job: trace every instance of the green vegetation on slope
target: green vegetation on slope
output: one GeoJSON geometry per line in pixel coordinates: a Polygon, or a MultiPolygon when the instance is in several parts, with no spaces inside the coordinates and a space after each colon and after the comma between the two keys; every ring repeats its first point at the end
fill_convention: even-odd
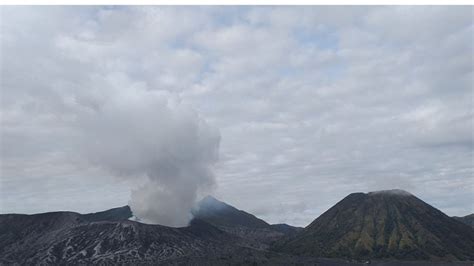
{"type": "Polygon", "coordinates": [[[474,229],[447,216],[409,193],[401,191],[385,191],[373,193],[352,193],[319,217],[294,238],[278,243],[274,246],[275,250],[281,251],[293,254],[314,256],[362,259],[379,259],[388,258],[408,260],[474,260],[474,229]]]}

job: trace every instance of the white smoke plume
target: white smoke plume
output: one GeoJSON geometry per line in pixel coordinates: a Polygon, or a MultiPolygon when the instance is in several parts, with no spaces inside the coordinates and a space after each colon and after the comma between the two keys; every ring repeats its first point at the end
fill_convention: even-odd
{"type": "Polygon", "coordinates": [[[192,217],[190,212],[198,197],[212,189],[215,184],[213,167],[218,158],[220,136],[217,130],[210,126],[194,111],[163,91],[155,91],[137,86],[127,88],[104,90],[106,98],[95,95],[87,97],[83,96],[77,100],[87,107],[81,116],[79,125],[83,134],[81,143],[83,154],[92,162],[108,170],[117,177],[142,181],[140,185],[132,189],[129,204],[133,212],[141,221],[176,227],[186,226],[192,217]]]}

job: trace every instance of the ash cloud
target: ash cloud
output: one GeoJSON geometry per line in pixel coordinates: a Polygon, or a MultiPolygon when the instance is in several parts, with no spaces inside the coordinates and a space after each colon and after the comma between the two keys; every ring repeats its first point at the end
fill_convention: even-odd
{"type": "Polygon", "coordinates": [[[89,160],[107,170],[119,178],[136,181],[137,187],[132,190],[129,204],[134,214],[143,222],[178,227],[187,225],[191,217],[190,211],[201,194],[210,192],[215,184],[213,167],[218,158],[220,136],[217,130],[209,125],[193,110],[165,92],[148,90],[144,88],[135,87],[109,90],[106,97],[87,101],[89,107],[78,121],[78,125],[82,134],[80,143],[82,154],[89,160]]]}

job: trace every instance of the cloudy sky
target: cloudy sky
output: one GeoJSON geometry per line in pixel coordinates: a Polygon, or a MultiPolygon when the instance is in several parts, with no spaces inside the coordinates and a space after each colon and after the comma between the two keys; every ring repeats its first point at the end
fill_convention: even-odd
{"type": "MultiPolygon", "coordinates": [[[[120,176],[144,174],[131,169],[142,167],[140,158],[144,153],[134,153],[135,146],[148,147],[164,129],[162,123],[175,125],[180,132],[188,129],[177,122],[183,116],[165,115],[183,109],[192,111],[192,120],[206,125],[193,127],[209,133],[208,147],[219,146],[217,163],[209,152],[196,152],[197,156],[208,156],[214,170],[213,194],[218,198],[273,223],[285,222],[303,227],[350,192],[399,188],[407,190],[450,215],[465,215],[474,212],[474,123],[473,92],[474,21],[471,7],[108,7],[1,7],[1,98],[0,212],[32,213],[57,210],[91,212],[127,204],[138,181],[120,176]],[[186,107],[165,109],[167,105],[186,107]]],[[[190,147],[181,138],[177,137],[172,147],[190,147]]]]}

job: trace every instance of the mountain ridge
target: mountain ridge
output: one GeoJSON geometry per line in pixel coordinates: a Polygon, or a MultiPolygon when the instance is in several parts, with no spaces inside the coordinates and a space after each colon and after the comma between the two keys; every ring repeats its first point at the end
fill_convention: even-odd
{"type": "Polygon", "coordinates": [[[253,215],[223,202],[211,196],[207,196],[200,201],[192,213],[195,219],[203,220],[230,234],[240,237],[249,241],[251,247],[261,250],[267,249],[274,242],[290,234],[295,234],[293,233],[299,229],[288,225],[284,228],[281,226],[277,226],[271,225],[265,221],[253,215]]]}
{"type": "Polygon", "coordinates": [[[393,191],[382,191],[380,192],[358,193],[351,193],[316,219],[298,235],[282,243],[278,243],[274,246],[275,250],[292,254],[328,257],[339,257],[360,259],[375,258],[443,260],[474,260],[474,230],[467,226],[449,217],[445,214],[407,192],[393,191]]]}
{"type": "Polygon", "coordinates": [[[474,229],[448,216],[407,192],[393,190],[364,193],[351,193],[320,216],[304,229],[281,224],[272,225],[253,215],[211,197],[203,201],[201,211],[194,210],[196,216],[187,227],[176,228],[159,225],[144,224],[130,219],[133,214],[127,205],[100,212],[85,214],[70,212],[52,212],[29,215],[23,214],[0,214],[0,264],[149,264],[193,264],[197,265],[248,264],[289,265],[293,264],[312,265],[353,265],[368,260],[384,266],[384,260],[394,261],[399,266],[410,260],[424,260],[428,263],[406,263],[406,265],[468,265],[454,262],[460,260],[473,260],[474,229]],[[444,264],[435,261],[449,261],[444,264]]]}
{"type": "Polygon", "coordinates": [[[460,217],[454,216],[452,218],[464,223],[474,228],[474,213],[464,216],[460,217]]]}

